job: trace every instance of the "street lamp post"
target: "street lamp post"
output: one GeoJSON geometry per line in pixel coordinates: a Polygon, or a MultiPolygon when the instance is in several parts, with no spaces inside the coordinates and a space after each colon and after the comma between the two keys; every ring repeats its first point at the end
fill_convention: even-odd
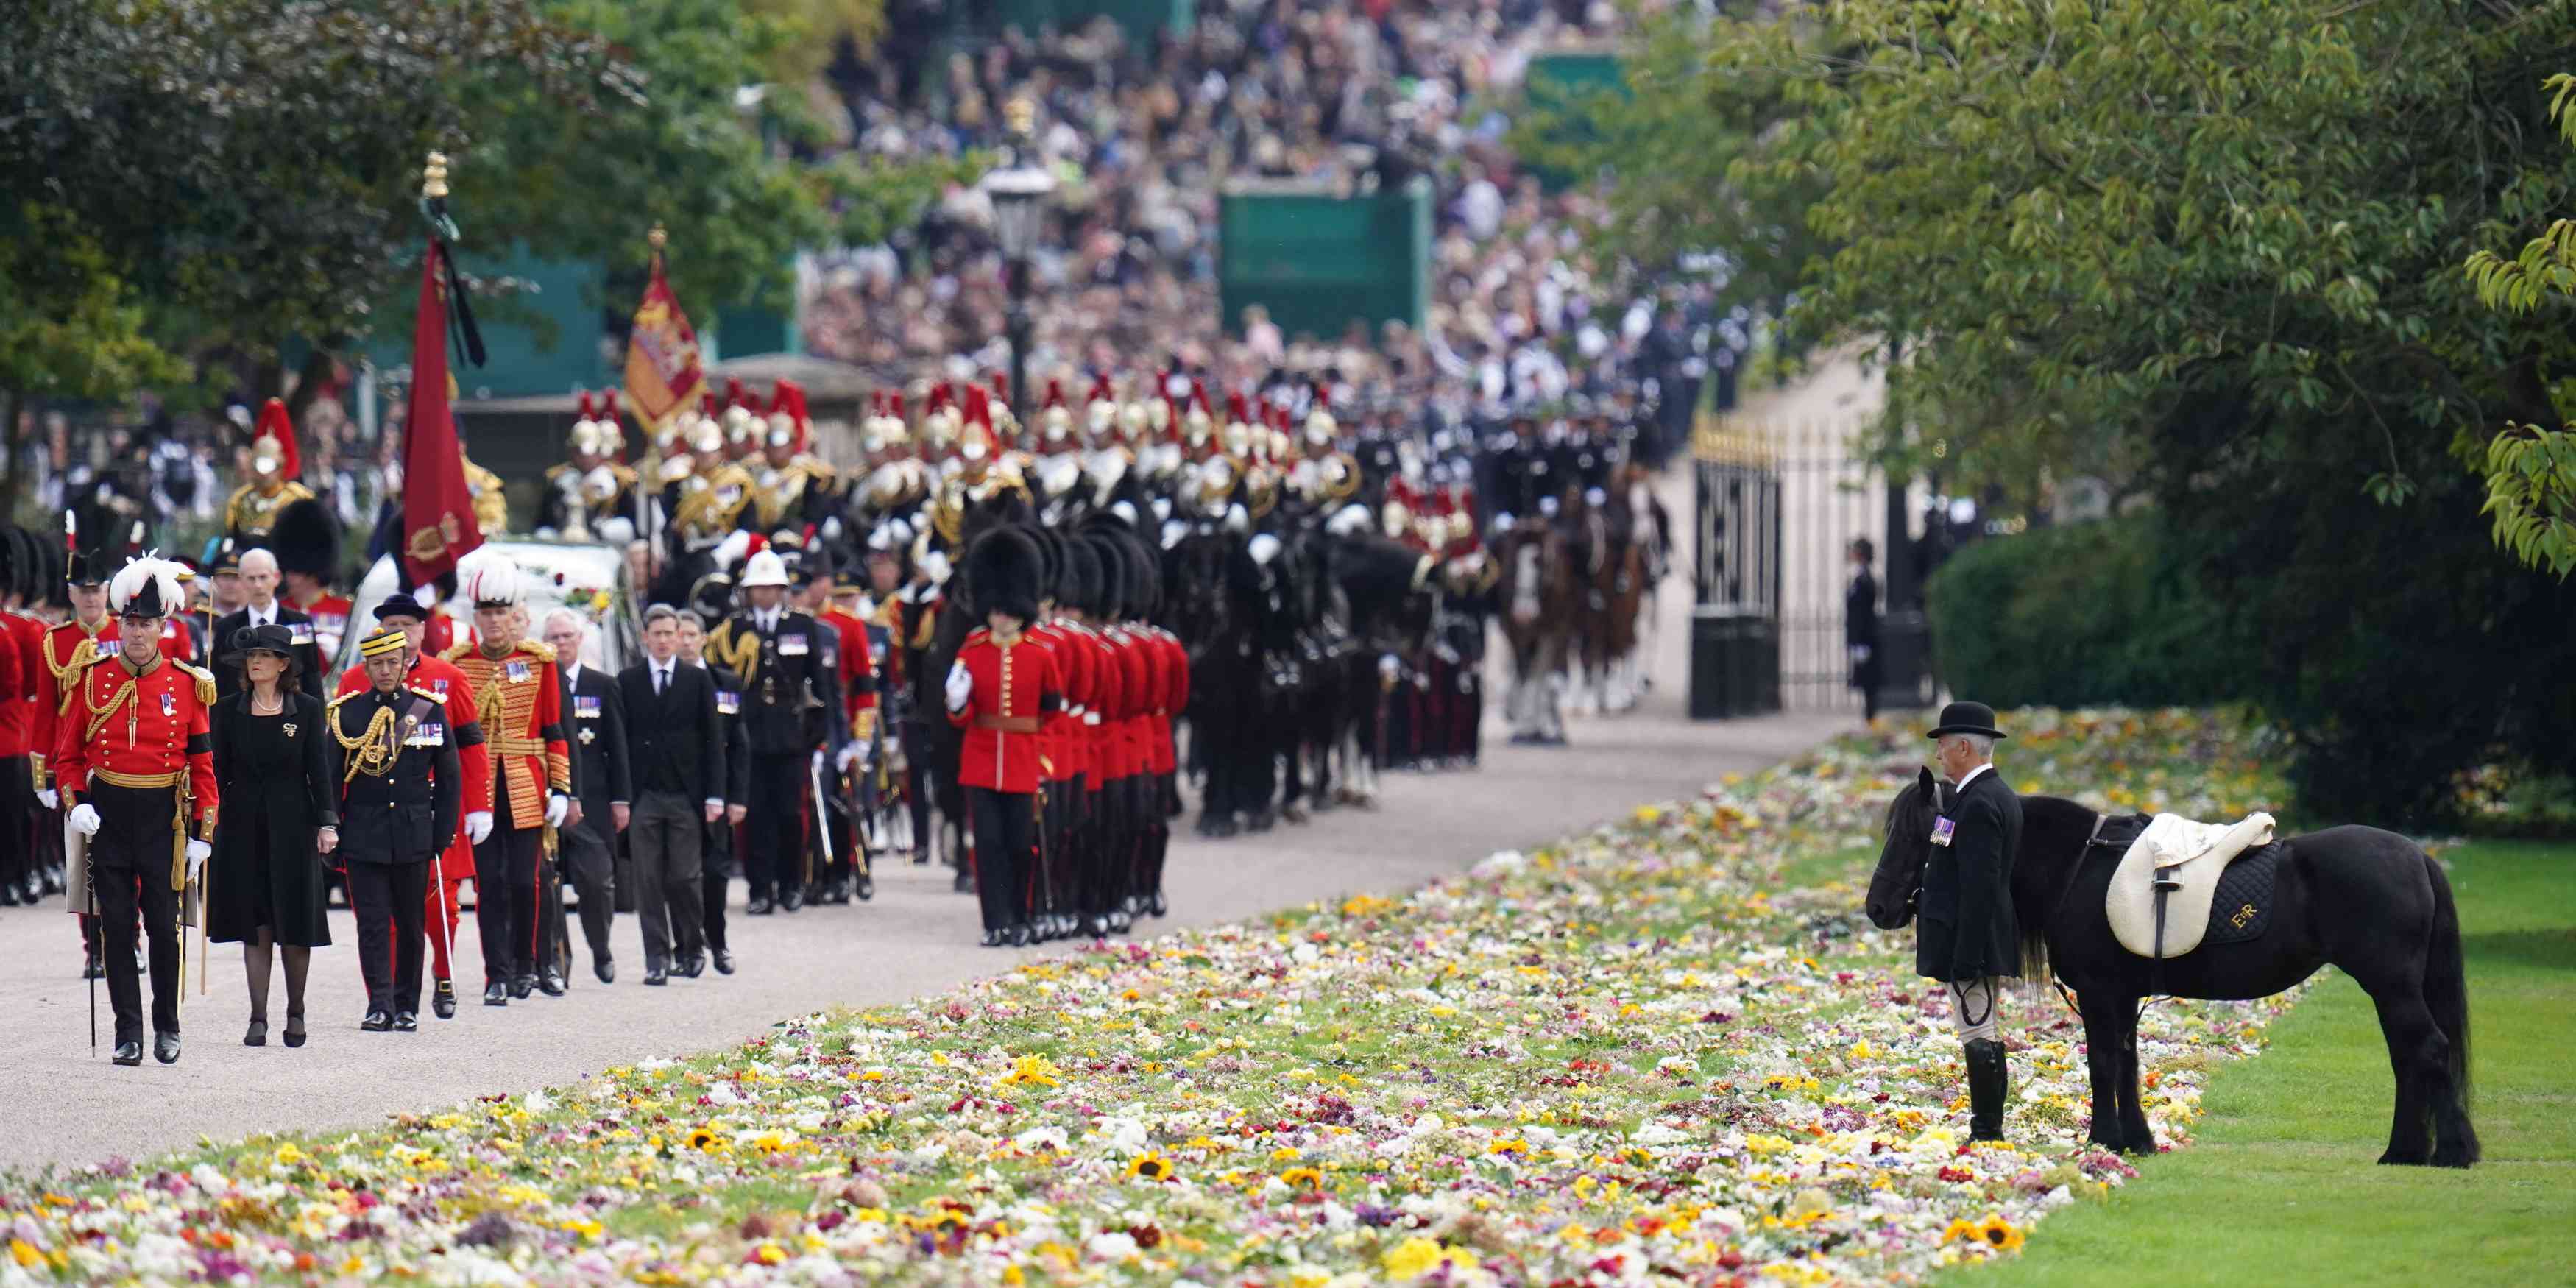
{"type": "Polygon", "coordinates": [[[981,184],[993,207],[996,236],[1007,265],[1007,336],[1011,351],[1010,368],[1012,396],[1026,404],[1030,396],[1026,366],[1032,321],[1028,305],[1031,283],[1030,260],[1039,237],[1046,206],[1056,187],[1055,176],[1039,162],[1033,138],[1034,108],[1024,100],[1016,100],[1006,107],[1016,140],[1009,165],[986,174],[981,184]]]}

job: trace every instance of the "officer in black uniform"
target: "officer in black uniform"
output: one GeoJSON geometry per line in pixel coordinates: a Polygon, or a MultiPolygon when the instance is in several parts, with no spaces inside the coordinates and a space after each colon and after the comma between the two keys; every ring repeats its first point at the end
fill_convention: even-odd
{"type": "Polygon", "coordinates": [[[403,686],[408,667],[403,630],[379,627],[359,645],[370,688],[333,699],[326,714],[331,781],[341,784],[339,851],[347,864],[348,884],[358,923],[361,968],[370,1001],[361,1029],[417,1031],[424,943],[423,924],[430,861],[457,832],[463,778],[455,738],[449,735],[443,695],[403,686]]]}
{"type": "Polygon", "coordinates": [[[838,711],[836,638],[814,618],[787,605],[790,579],[782,558],[765,549],[747,560],[740,586],[748,605],[712,632],[704,649],[709,661],[735,672],[744,684],[742,707],[750,743],[750,777],[744,860],[751,916],[799,909],[812,874],[805,871],[804,812],[811,790],[813,758],[819,754],[833,713],[838,711]]]}

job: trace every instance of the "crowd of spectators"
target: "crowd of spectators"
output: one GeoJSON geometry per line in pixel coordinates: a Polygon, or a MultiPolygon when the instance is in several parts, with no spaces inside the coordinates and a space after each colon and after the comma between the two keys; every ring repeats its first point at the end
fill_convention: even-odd
{"type": "MultiPolygon", "coordinates": [[[[867,57],[845,56],[829,70],[825,109],[846,117],[845,146],[884,156],[948,155],[1012,145],[1005,104],[1020,98],[1035,107],[1035,147],[1065,181],[1033,267],[1032,372],[1134,369],[1145,354],[1232,382],[1331,369],[1350,387],[1481,409],[1654,383],[1668,405],[1739,352],[1705,288],[1638,282],[1587,250],[1582,234],[1600,210],[1580,189],[1549,195],[1508,150],[1509,110],[1531,57],[1551,50],[1611,48],[1626,16],[1605,1],[1214,0],[1185,34],[1136,34],[1103,17],[1070,31],[1021,32],[945,55],[935,6],[896,9],[889,34],[867,57]],[[1432,185],[1435,215],[1431,301],[1423,327],[1289,336],[1257,309],[1220,318],[1216,242],[1219,192],[1229,183],[1285,182],[1354,195],[1419,180],[1432,185]]],[[[903,380],[1005,362],[1006,275],[983,194],[962,185],[893,243],[825,256],[803,302],[803,331],[812,350],[903,380]]]]}

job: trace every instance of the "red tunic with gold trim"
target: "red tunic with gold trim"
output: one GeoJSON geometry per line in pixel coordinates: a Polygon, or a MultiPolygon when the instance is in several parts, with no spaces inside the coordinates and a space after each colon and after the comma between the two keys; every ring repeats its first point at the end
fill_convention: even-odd
{"type": "Polygon", "coordinates": [[[1114,645],[1102,629],[1086,627],[1080,640],[1088,649],[1088,672],[1083,715],[1084,766],[1090,790],[1100,790],[1116,775],[1115,736],[1115,714],[1126,700],[1123,675],[1114,645]]]}
{"type": "Polygon", "coordinates": [[[1115,767],[1110,774],[1115,779],[1146,772],[1145,727],[1158,699],[1158,667],[1153,647],[1141,633],[1121,625],[1110,630],[1121,672],[1124,700],[1116,714],[1113,737],[1115,767]]]}
{"type": "Polygon", "coordinates": [[[1073,655],[1077,646],[1064,626],[1051,620],[1029,627],[1026,638],[1043,646],[1049,653],[1062,701],[1044,717],[1041,734],[1041,780],[1048,783],[1065,781],[1076,775],[1078,717],[1071,714],[1077,664],[1073,655]]]}
{"type": "Polygon", "coordinates": [[[817,616],[819,621],[832,628],[838,638],[838,678],[847,728],[853,737],[863,741],[869,738],[876,722],[877,697],[874,679],[875,669],[866,623],[858,617],[835,608],[828,608],[817,616]]]}
{"type": "MultiPolygon", "coordinates": [[[[17,709],[23,753],[39,764],[49,759],[50,747],[40,736],[36,712],[43,699],[47,674],[43,658],[43,641],[49,627],[40,618],[24,613],[4,614],[7,631],[6,645],[19,655],[19,688],[9,699],[17,709]]],[[[41,727],[49,731],[50,724],[41,727]]]]}
{"type": "MultiPolygon", "coordinates": [[[[463,780],[458,830],[441,856],[440,878],[451,882],[474,875],[472,848],[465,838],[464,817],[470,813],[491,811],[491,792],[494,779],[471,688],[460,669],[425,652],[414,659],[406,683],[413,691],[443,703],[450,736],[456,740],[463,780]]],[[[373,687],[362,665],[344,671],[334,696],[347,696],[373,687]]]]}
{"type": "Polygon", "coordinates": [[[68,680],[70,697],[58,721],[52,769],[67,812],[90,792],[92,774],[117,785],[142,788],[178,785],[184,775],[188,798],[185,806],[195,839],[210,839],[217,815],[218,795],[210,754],[207,711],[216,697],[213,675],[182,663],[157,658],[149,669],[137,676],[116,654],[93,661],[68,680]]]}
{"type": "MultiPolygon", "coordinates": [[[[443,658],[461,673],[488,747],[489,769],[482,777],[487,803],[507,796],[511,817],[495,820],[495,828],[535,829],[543,825],[547,794],[569,792],[570,754],[562,729],[560,677],[551,645],[524,639],[497,658],[475,645],[457,645],[443,658]]],[[[469,783],[466,800],[475,800],[474,789],[469,783]]]]}
{"type": "Polygon", "coordinates": [[[88,628],[72,620],[48,628],[39,639],[42,669],[37,677],[38,691],[29,731],[34,782],[39,791],[51,786],[51,766],[65,704],[71,700],[75,673],[103,655],[119,651],[119,641],[115,620],[111,616],[88,628]]]}
{"type": "Polygon", "coordinates": [[[949,711],[950,722],[965,730],[958,780],[961,785],[1014,793],[1033,793],[1039,788],[1041,732],[1046,715],[1061,702],[1062,690],[1051,650],[1019,633],[999,640],[987,629],[979,628],[967,635],[954,663],[971,677],[972,689],[963,709],[949,711]]]}

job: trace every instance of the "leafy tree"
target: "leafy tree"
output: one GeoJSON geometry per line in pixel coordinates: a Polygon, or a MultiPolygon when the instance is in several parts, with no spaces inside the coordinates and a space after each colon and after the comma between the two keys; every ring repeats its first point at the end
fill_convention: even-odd
{"type": "Polygon", "coordinates": [[[1535,103],[1518,113],[1510,142],[1521,156],[1538,165],[1573,174],[1603,197],[1610,221],[1599,244],[1649,271],[1668,271],[1712,252],[1725,256],[1728,294],[1778,310],[1797,288],[1808,262],[1830,247],[1809,228],[1805,215],[1825,187],[1813,169],[1773,163],[1810,146],[1831,128],[1830,118],[1787,90],[1793,77],[1840,74],[1806,61],[1828,43],[1817,27],[1765,17],[1708,16],[1684,5],[1645,18],[1620,51],[1625,92],[1596,88],[1572,94],[1569,101],[1535,103]],[[1725,66],[1711,57],[1720,47],[1736,54],[1725,66]]]}
{"type": "MultiPolygon", "coordinates": [[[[2576,434],[2564,429],[2569,391],[2554,384],[2550,392],[2562,427],[2509,423],[2487,443],[2484,465],[2488,488],[2486,511],[2493,516],[2495,540],[2525,562],[2550,569],[2563,578],[2576,569],[2576,434]]],[[[2513,315],[2531,314],[2549,305],[2551,313],[2564,317],[2569,298],[2576,295],[2576,220],[2560,218],[2510,260],[2484,249],[2470,256],[2466,271],[2484,305],[2513,315]]],[[[2576,143],[2576,114],[2567,111],[2571,95],[2576,95],[2576,76],[2559,72],[2544,84],[2552,93],[2549,110],[2567,142],[2576,143]]]]}
{"type": "MultiPolygon", "coordinates": [[[[877,0],[361,0],[339,3],[214,0],[132,6],[92,0],[7,0],[0,38],[0,190],[37,196],[87,229],[116,275],[145,301],[166,346],[245,373],[254,396],[286,386],[280,356],[291,339],[311,342],[310,375],[375,332],[401,333],[424,229],[416,212],[420,163],[432,148],[450,153],[466,263],[516,246],[544,258],[637,262],[654,221],[671,229],[675,286],[706,306],[781,297],[798,246],[880,238],[975,159],[906,165],[804,164],[794,153],[817,133],[796,94],[759,94],[765,76],[794,73],[812,46],[872,23],[877,0]]],[[[299,405],[320,383],[308,378],[294,392],[299,405]]]]}
{"type": "Polygon", "coordinates": [[[17,235],[0,236],[0,426],[8,450],[0,458],[0,514],[6,513],[19,485],[15,473],[26,432],[21,423],[30,398],[115,399],[140,386],[185,379],[187,366],[144,335],[145,311],[130,285],[117,275],[100,245],[63,211],[30,204],[17,211],[17,235]]]}

